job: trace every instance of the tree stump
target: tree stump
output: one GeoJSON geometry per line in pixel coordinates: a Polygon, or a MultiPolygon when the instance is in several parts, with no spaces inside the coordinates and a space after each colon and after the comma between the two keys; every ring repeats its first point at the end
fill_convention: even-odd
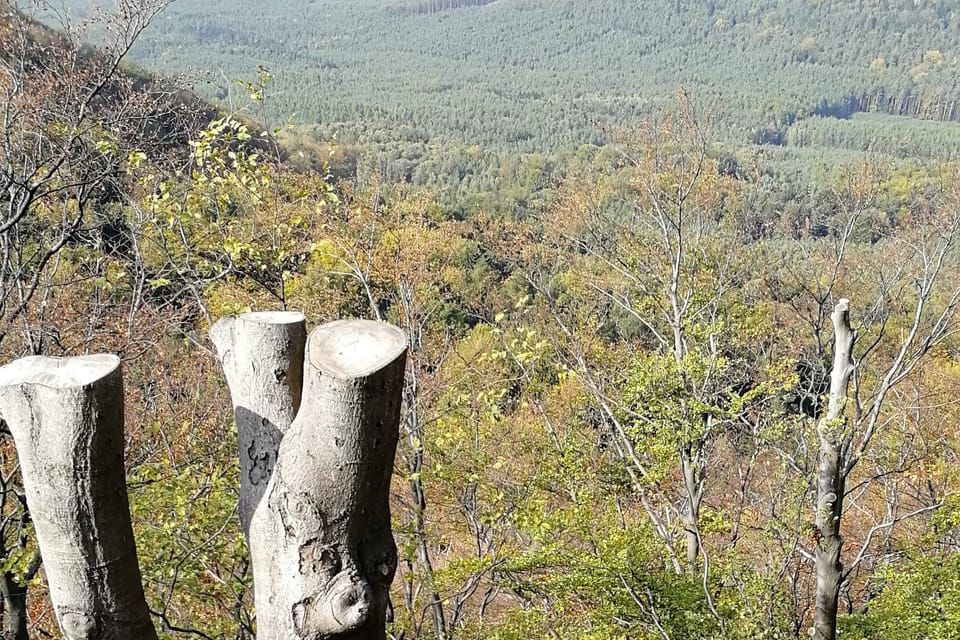
{"type": "Polygon", "coordinates": [[[120,359],[110,354],[61,359],[37,356],[23,358],[0,368],[0,412],[15,440],[29,506],[43,560],[51,598],[60,627],[68,640],[156,640],[156,635],[144,597],[129,510],[124,471],[123,393],[120,359]]]}
{"type": "Polygon", "coordinates": [[[211,327],[210,336],[216,347],[225,373],[233,404],[239,444],[240,480],[239,517],[249,546],[249,526],[253,512],[263,495],[276,463],[278,448],[300,405],[301,398],[306,331],[304,315],[297,312],[256,312],[221,319],[211,327]]]}
{"type": "Polygon", "coordinates": [[[301,409],[280,444],[277,462],[265,494],[250,520],[250,538],[255,582],[258,640],[323,639],[384,640],[389,587],[397,566],[397,553],[390,527],[389,489],[397,443],[407,344],[405,333],[393,325],[365,320],[348,320],[329,323],[314,330],[308,341],[301,409]]]}

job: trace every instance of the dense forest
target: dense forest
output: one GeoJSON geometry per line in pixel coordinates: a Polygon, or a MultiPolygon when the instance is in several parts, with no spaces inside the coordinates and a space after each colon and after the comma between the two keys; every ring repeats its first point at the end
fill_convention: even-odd
{"type": "Polygon", "coordinates": [[[536,152],[603,140],[603,124],[621,124],[649,111],[682,86],[716,111],[725,113],[723,126],[736,141],[767,138],[794,121],[814,114],[844,117],[859,110],[940,120],[957,120],[960,15],[951,2],[887,0],[758,3],[742,0],[625,2],[561,0],[509,0],[493,3],[400,3],[332,0],[274,5],[185,1],[175,3],[139,43],[134,56],[151,68],[167,72],[200,71],[200,80],[212,83],[206,95],[235,91],[232,80],[249,74],[258,63],[276,74],[278,98],[272,112],[279,120],[293,115],[301,124],[318,123],[344,141],[381,135],[417,135],[536,152]]]}
{"type": "Polygon", "coordinates": [[[477,7],[491,4],[498,0],[428,0],[420,2],[398,2],[392,8],[397,12],[401,14],[406,14],[410,13],[421,14],[437,13],[454,9],[469,7],[477,7]]]}
{"type": "MultiPolygon", "coordinates": [[[[400,326],[410,343],[390,504],[398,557],[387,636],[395,640],[526,639],[957,639],[960,602],[960,436],[956,430],[960,308],[960,128],[955,107],[960,15],[950,3],[889,0],[833,2],[499,0],[495,2],[319,0],[293,4],[126,1],[101,13],[75,3],[84,23],[41,2],[0,9],[0,353],[5,363],[24,355],[119,354],[125,374],[127,483],[147,602],[161,638],[252,639],[256,629],[250,562],[237,511],[237,437],[228,390],[207,332],[217,319],[254,310],[300,309],[310,325],[352,316],[400,326]],[[213,107],[179,88],[189,82],[213,107]]],[[[9,428],[0,428],[0,547],[4,634],[13,639],[59,637],[9,428]]]]}
{"type": "MultiPolygon", "coordinates": [[[[483,203],[522,200],[512,165],[522,158],[532,165],[572,165],[611,141],[617,130],[670,104],[677,90],[687,91],[711,125],[714,142],[749,165],[760,154],[768,171],[789,176],[800,171],[818,182],[824,170],[864,152],[899,159],[907,157],[951,158],[960,134],[958,99],[960,16],[950,2],[887,0],[755,3],[744,0],[624,2],[613,0],[506,0],[493,3],[434,3],[327,0],[276,5],[212,1],[178,0],[139,38],[132,57],[147,68],[180,77],[201,95],[232,109],[242,104],[244,92],[235,79],[251,77],[259,65],[273,74],[272,96],[259,116],[276,126],[289,121],[297,125],[288,144],[305,148],[309,157],[335,139],[344,172],[369,171],[436,190],[451,208],[478,197],[483,203]],[[950,122],[932,129],[931,122],[950,122]]],[[[90,0],[71,0],[78,17],[89,15],[90,0]]]]}

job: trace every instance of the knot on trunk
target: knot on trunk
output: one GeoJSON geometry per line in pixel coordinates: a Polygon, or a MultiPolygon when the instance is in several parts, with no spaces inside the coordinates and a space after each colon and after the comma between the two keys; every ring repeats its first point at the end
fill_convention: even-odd
{"type": "Polygon", "coordinates": [[[300,638],[325,637],[329,635],[346,633],[360,628],[368,621],[374,604],[374,594],[368,582],[355,571],[341,571],[327,584],[323,593],[303,599],[294,605],[292,611],[294,629],[300,638]]]}
{"type": "Polygon", "coordinates": [[[67,611],[60,613],[59,617],[62,630],[68,640],[96,640],[100,635],[100,626],[97,621],[97,619],[93,614],[85,612],[67,611]]]}

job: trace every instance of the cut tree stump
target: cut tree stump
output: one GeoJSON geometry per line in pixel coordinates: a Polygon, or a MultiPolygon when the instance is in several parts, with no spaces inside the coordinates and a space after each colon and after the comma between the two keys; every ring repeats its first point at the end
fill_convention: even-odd
{"type": "Polygon", "coordinates": [[[266,488],[273,471],[280,442],[296,415],[301,399],[306,329],[304,316],[297,312],[256,312],[221,319],[211,327],[210,336],[215,345],[225,373],[232,400],[239,445],[240,477],[239,515],[243,531],[249,543],[250,519],[266,488]]]}
{"type": "Polygon", "coordinates": [[[315,329],[308,341],[301,409],[280,444],[277,462],[265,495],[255,510],[249,528],[255,582],[258,640],[323,639],[384,640],[389,587],[397,566],[397,553],[390,527],[389,490],[397,443],[407,344],[405,333],[390,324],[361,320],[336,321],[315,329]]]}
{"type": "MultiPolygon", "coordinates": [[[[307,341],[305,363],[301,314],[253,314],[219,323],[212,329],[231,388],[239,424],[243,423],[241,459],[246,451],[247,496],[246,527],[254,571],[258,640],[384,640],[389,590],[397,565],[397,552],[390,528],[389,491],[397,443],[407,347],[406,335],[395,326],[356,319],[330,323],[316,329],[307,341]]],[[[110,354],[62,359],[30,356],[0,368],[0,413],[15,439],[26,492],[58,622],[68,640],[156,640],[145,601],[130,518],[123,463],[123,390],[119,358],[110,354]]]]}
{"type": "Polygon", "coordinates": [[[156,640],[144,596],[131,523],[124,471],[123,392],[120,359],[110,354],[60,359],[37,356],[23,358],[0,368],[0,415],[6,422],[15,440],[26,492],[56,616],[64,635],[70,640],[156,640]]]}

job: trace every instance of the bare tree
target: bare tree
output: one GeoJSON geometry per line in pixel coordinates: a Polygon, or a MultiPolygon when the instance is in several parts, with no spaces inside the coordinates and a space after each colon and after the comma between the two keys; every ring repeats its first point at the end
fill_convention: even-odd
{"type": "Polygon", "coordinates": [[[929,352],[956,331],[954,321],[960,298],[960,287],[950,272],[956,263],[956,243],[960,227],[960,217],[936,214],[888,240],[887,253],[890,258],[886,273],[879,272],[880,285],[874,301],[866,307],[866,318],[857,332],[851,325],[849,303],[845,298],[838,301],[831,316],[834,332],[834,354],[827,412],[817,425],[819,446],[815,516],[816,598],[812,636],[818,640],[834,640],[841,589],[874,540],[876,532],[893,527],[897,522],[940,507],[937,501],[906,514],[891,512],[887,521],[873,527],[849,566],[844,567],[841,554],[844,541],[841,531],[846,499],[850,496],[849,478],[868,452],[878,433],[887,428],[890,420],[885,410],[893,390],[916,372],[929,352]],[[904,322],[897,335],[889,329],[898,321],[904,322]],[[896,300],[905,308],[899,315],[893,307],[896,300]]]}
{"type": "Polygon", "coordinates": [[[627,167],[619,179],[630,183],[612,196],[605,184],[569,184],[545,225],[546,245],[557,254],[538,256],[541,262],[525,264],[529,283],[549,305],[571,366],[595,401],[614,447],[623,460],[652,526],[669,550],[675,546],[675,530],[683,531],[682,561],[671,558],[675,569],[708,580],[709,556],[705,556],[700,522],[707,486],[709,457],[725,426],[721,407],[755,374],[739,364],[723,368],[731,359],[729,312],[738,296],[746,295],[747,255],[724,244],[729,237],[723,227],[724,193],[729,187],[708,155],[708,137],[688,99],[682,97],[676,110],[621,137],[619,147],[627,167]],[[664,486],[654,469],[663,464],[644,451],[644,437],[672,443],[678,487],[664,486]],[[645,395],[625,379],[629,371],[644,367],[663,374],[645,395]],[[574,294],[556,273],[556,263],[578,270],[582,287],[574,294]],[[596,325],[612,335],[606,348],[598,346],[596,325]],[[672,388],[669,410],[657,395],[664,384],[672,388]],[[576,267],[570,267],[570,256],[579,256],[576,267]]]}
{"type": "MultiPolygon", "coordinates": [[[[7,2],[0,5],[0,341],[16,332],[21,339],[15,350],[44,353],[55,329],[39,310],[54,289],[69,286],[57,278],[62,251],[86,242],[96,243],[104,253],[116,252],[128,241],[107,212],[111,204],[122,202],[130,154],[144,152],[158,156],[186,143],[184,120],[207,114],[180,93],[156,81],[122,72],[122,65],[136,39],[166,5],[168,0],[122,1],[116,9],[79,24],[63,20],[55,32],[7,2]],[[85,42],[91,29],[96,29],[99,46],[95,51],[85,42]]],[[[56,15],[45,2],[25,5],[48,17],[56,15]]]]}

